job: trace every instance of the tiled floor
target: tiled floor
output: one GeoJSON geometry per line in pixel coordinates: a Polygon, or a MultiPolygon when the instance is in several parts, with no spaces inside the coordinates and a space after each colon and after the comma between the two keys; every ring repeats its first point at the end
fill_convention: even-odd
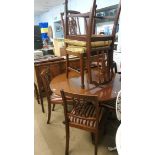
{"type": "MultiPolygon", "coordinates": [[[[64,155],[65,149],[65,127],[63,123],[62,123],[64,119],[63,116],[63,107],[60,105],[56,105],[54,113],[52,110],[51,122],[52,123],[48,125],[46,124],[47,118],[47,102],[44,98],[44,102],[46,113],[42,113],[40,104],[39,106],[37,102],[34,98],[35,101],[34,106],[34,128],[35,136],[34,138],[35,142],[34,146],[35,146],[34,150],[35,150],[34,154],[37,155],[64,155]]],[[[73,128],[71,128],[70,141],[70,155],[94,155],[94,146],[92,143],[90,133],[85,131],[73,128]]],[[[113,152],[108,151],[107,146],[110,146],[115,145],[115,140],[114,142],[115,136],[115,129],[117,125],[117,123],[115,122],[111,123],[112,121],[111,119],[110,123],[107,123],[106,132],[105,136],[100,137],[100,142],[98,146],[98,155],[117,155],[117,151],[113,151],[113,152]]]]}

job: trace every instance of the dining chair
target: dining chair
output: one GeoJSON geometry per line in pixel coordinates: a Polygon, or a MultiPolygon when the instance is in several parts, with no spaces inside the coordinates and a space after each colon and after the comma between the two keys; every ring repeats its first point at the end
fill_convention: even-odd
{"type": "Polygon", "coordinates": [[[65,124],[66,130],[66,144],[65,155],[69,155],[69,143],[70,131],[70,127],[72,127],[80,129],[91,132],[92,135],[92,132],[95,136],[95,155],[97,155],[97,150],[99,134],[99,126],[101,121],[103,117],[102,117],[106,112],[107,111],[103,108],[99,108],[99,104],[98,97],[94,95],[84,95],[76,94],[64,91],[65,90],[60,90],[61,94],[64,105],[63,107],[64,107],[65,124]],[[72,109],[68,109],[70,108],[68,102],[69,104],[70,99],[72,99],[73,103],[72,109]]]}
{"type": "Polygon", "coordinates": [[[48,106],[48,117],[47,124],[50,124],[51,112],[51,105],[53,105],[52,111],[54,111],[55,105],[56,104],[62,104],[62,100],[61,96],[56,95],[54,92],[54,90],[51,90],[50,86],[51,76],[50,71],[49,73],[49,69],[48,67],[44,69],[41,73],[41,78],[43,83],[44,89],[46,93],[47,100],[48,106]]]}
{"type": "MultiPolygon", "coordinates": [[[[96,83],[93,78],[92,80],[92,69],[91,64],[94,58],[94,54],[96,56],[97,54],[97,58],[94,60],[104,65],[100,68],[98,64],[98,73],[99,79],[101,79],[100,72],[102,75],[105,71],[107,73],[107,77],[105,82],[104,80],[102,83],[111,81],[112,79],[113,59],[113,53],[114,43],[116,31],[116,27],[118,22],[121,6],[121,4],[118,5],[118,8],[115,17],[111,16],[106,17],[100,17],[96,16],[96,10],[97,6],[96,4],[96,0],[93,0],[93,4],[91,9],[90,12],[84,13],[75,13],[69,12],[68,7],[68,0],[65,0],[64,18],[60,18],[63,20],[64,37],[66,56],[66,75],[68,79],[69,74],[69,70],[74,70],[76,69],[70,67],[69,64],[69,55],[74,55],[79,57],[80,61],[80,69],[81,83],[81,87],[84,88],[84,72],[86,67],[88,74],[88,79],[89,83],[96,83]],[[95,34],[95,26],[96,20],[100,20],[109,19],[114,19],[114,24],[113,28],[112,33],[111,35],[99,35],[95,34]],[[78,32],[79,28],[76,27],[81,26],[83,25],[81,24],[76,24],[78,23],[77,19],[81,18],[84,20],[84,31],[86,31],[82,34],[78,32]],[[70,30],[72,29],[77,30],[76,33],[71,33],[70,30]]],[[[98,79],[97,83],[101,83],[100,80],[99,80],[98,79]]]]}

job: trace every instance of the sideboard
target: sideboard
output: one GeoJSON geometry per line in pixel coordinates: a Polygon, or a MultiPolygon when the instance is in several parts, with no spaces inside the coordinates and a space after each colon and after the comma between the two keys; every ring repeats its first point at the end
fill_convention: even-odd
{"type": "MultiPolygon", "coordinates": [[[[43,69],[48,67],[50,71],[51,75],[52,79],[53,78],[58,75],[65,72],[66,70],[66,60],[62,57],[55,57],[48,60],[40,61],[34,61],[34,81],[38,88],[39,93],[39,97],[41,101],[41,104],[43,104],[43,98],[45,95],[45,90],[44,92],[42,81],[40,75],[43,69]]],[[[72,58],[70,62],[70,65],[73,67],[78,68],[79,66],[79,58],[72,58]]]]}

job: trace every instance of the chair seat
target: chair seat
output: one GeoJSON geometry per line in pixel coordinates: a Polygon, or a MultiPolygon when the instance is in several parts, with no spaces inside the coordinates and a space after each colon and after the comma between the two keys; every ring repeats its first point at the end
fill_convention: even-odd
{"type": "MultiPolygon", "coordinates": [[[[65,39],[64,42],[70,45],[84,47],[86,47],[86,41],[82,41],[69,39],[65,39]]],[[[109,41],[97,41],[91,42],[91,47],[96,47],[109,46],[112,42],[112,40],[107,40],[109,41]]]]}
{"type": "MultiPolygon", "coordinates": [[[[55,95],[51,95],[50,100],[51,98],[51,102],[63,104],[63,101],[61,96],[54,94],[55,95]]],[[[68,98],[67,96],[68,102],[69,104],[73,104],[72,98],[68,98]]]]}
{"type": "Polygon", "coordinates": [[[62,102],[62,97],[58,95],[55,94],[50,96],[51,102],[54,102],[62,104],[63,100],[62,102]]]}
{"type": "MultiPolygon", "coordinates": [[[[78,46],[73,46],[69,45],[66,49],[68,51],[75,53],[80,53],[78,54],[86,53],[86,47],[78,46]]],[[[91,50],[93,51],[102,50],[106,48],[109,48],[108,44],[107,46],[95,47],[94,46],[91,50]]]]}
{"type": "MultiPolygon", "coordinates": [[[[75,105],[71,112],[69,116],[69,122],[72,123],[79,125],[86,126],[91,128],[95,128],[96,126],[96,122],[95,117],[96,113],[95,111],[95,107],[92,103],[89,103],[85,104],[79,104],[75,105]]],[[[104,108],[100,108],[99,113],[99,123],[102,117],[102,115],[105,110],[104,108]]]]}

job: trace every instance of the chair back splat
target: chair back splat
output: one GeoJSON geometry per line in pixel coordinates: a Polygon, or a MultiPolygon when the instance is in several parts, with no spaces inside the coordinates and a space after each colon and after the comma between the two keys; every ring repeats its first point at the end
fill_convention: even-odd
{"type": "Polygon", "coordinates": [[[49,70],[49,68],[44,69],[41,73],[41,76],[42,80],[46,95],[48,102],[50,102],[50,97],[53,93],[50,88],[50,84],[51,76],[49,70]]]}
{"type": "Polygon", "coordinates": [[[61,19],[64,32],[64,37],[66,56],[66,73],[67,79],[69,76],[69,70],[73,70],[75,71],[75,68],[71,68],[69,65],[69,55],[73,55],[79,57],[80,63],[79,61],[80,70],[79,67],[76,71],[80,73],[81,79],[81,87],[84,88],[84,76],[85,70],[87,71],[88,75],[88,80],[86,80],[90,83],[99,84],[103,84],[111,81],[113,76],[113,50],[115,38],[116,30],[116,26],[117,26],[121,8],[121,2],[118,6],[117,11],[115,16],[108,16],[100,17],[96,15],[96,8],[97,10],[96,0],[93,0],[92,7],[89,12],[83,13],[78,12],[80,11],[68,10],[68,0],[65,0],[65,4],[64,13],[61,13],[61,19]],[[95,29],[96,31],[96,21],[99,20],[103,20],[106,19],[114,19],[114,24],[112,32],[112,34],[108,35],[106,35],[96,34],[95,29]],[[84,24],[80,24],[83,19],[84,24]],[[96,69],[93,69],[95,65],[96,69]]]}

